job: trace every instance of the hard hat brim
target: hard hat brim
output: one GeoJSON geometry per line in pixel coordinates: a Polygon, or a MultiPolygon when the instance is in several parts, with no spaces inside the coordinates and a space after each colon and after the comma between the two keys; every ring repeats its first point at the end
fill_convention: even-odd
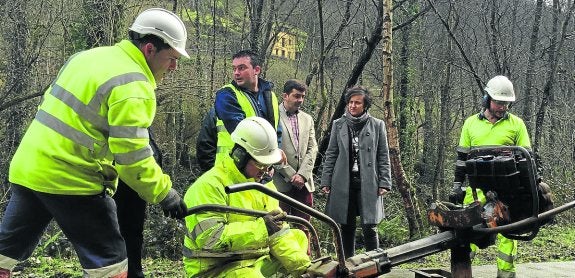
{"type": "Polygon", "coordinates": [[[183,56],[188,59],[190,58],[189,54],[187,53],[185,49],[173,47],[177,52],[183,56]]]}
{"type": "Polygon", "coordinates": [[[265,165],[271,165],[279,163],[282,159],[282,157],[281,152],[279,148],[277,148],[270,153],[266,155],[262,155],[256,156],[258,155],[252,155],[252,158],[258,162],[265,165]]]}
{"type": "Polygon", "coordinates": [[[504,96],[498,95],[492,92],[489,88],[485,88],[486,93],[487,92],[491,99],[499,101],[512,102],[513,102],[516,100],[515,96],[504,96]]]}

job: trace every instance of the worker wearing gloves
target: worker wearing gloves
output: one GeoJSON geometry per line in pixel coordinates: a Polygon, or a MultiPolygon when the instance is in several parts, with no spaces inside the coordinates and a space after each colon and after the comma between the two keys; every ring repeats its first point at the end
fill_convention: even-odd
{"type": "MultiPolygon", "coordinates": [[[[289,224],[282,221],[286,214],[279,209],[279,201],[254,189],[230,194],[225,194],[225,186],[247,182],[259,182],[271,169],[271,165],[278,163],[282,158],[277,142],[276,131],[268,121],[259,117],[248,117],[240,122],[230,137],[235,144],[227,157],[217,161],[214,167],[200,177],[187,191],[184,197],[186,205],[190,207],[207,204],[215,204],[268,212],[264,217],[257,217],[218,212],[203,212],[185,217],[187,232],[184,238],[183,256],[185,269],[188,277],[268,277],[275,273],[282,272],[294,275],[301,275],[311,263],[307,251],[307,238],[301,230],[289,228],[289,224]]],[[[266,186],[274,187],[270,182],[266,186]]]]}
{"type": "Polygon", "coordinates": [[[26,260],[33,252],[49,222],[54,219],[76,250],[85,277],[127,277],[126,248],[118,227],[114,200],[110,196],[115,192],[119,176],[147,202],[161,205],[166,215],[181,218],[186,209],[178,193],[174,190],[169,176],[163,173],[153,156],[147,129],[152,123],[156,110],[156,98],[154,90],[165,74],[176,69],[179,56],[189,57],[185,49],[187,32],[184,24],[178,16],[167,10],[154,8],[139,13],[129,30],[130,40],[124,40],[113,46],[95,48],[75,54],[64,64],[55,80],[47,90],[32,123],[27,130],[10,164],[11,197],[0,226],[0,278],[10,277],[11,271],[17,263],[26,260]]]}
{"type": "MultiPolygon", "coordinates": [[[[530,149],[530,141],[526,127],[522,119],[508,112],[509,105],[516,100],[512,82],[506,76],[496,76],[487,82],[485,89],[485,94],[482,101],[483,111],[467,118],[463,126],[457,151],[458,156],[456,163],[454,185],[449,196],[450,202],[468,204],[474,202],[471,187],[464,187],[465,175],[465,163],[468,154],[473,147],[490,146],[519,146],[530,149]]],[[[505,278],[515,277],[515,258],[517,254],[517,240],[508,239],[498,233],[497,237],[499,253],[497,257],[498,277],[505,278]]],[[[478,188],[477,193],[479,201],[485,205],[486,199],[482,191],[478,188]]],[[[473,243],[471,247],[472,257],[479,250],[473,243]]]]}

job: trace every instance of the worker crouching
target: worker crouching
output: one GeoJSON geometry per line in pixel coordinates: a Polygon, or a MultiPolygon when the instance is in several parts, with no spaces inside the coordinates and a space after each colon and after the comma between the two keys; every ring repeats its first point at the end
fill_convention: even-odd
{"type": "MultiPolygon", "coordinates": [[[[225,191],[225,186],[247,182],[258,182],[272,171],[271,165],[278,163],[282,157],[277,144],[276,132],[269,122],[259,117],[248,117],[240,122],[231,135],[232,140],[235,144],[228,156],[223,159],[191,185],[185,195],[184,200],[188,207],[209,204],[221,205],[270,212],[263,217],[258,217],[211,211],[190,215],[185,218],[187,232],[184,238],[183,252],[185,269],[188,277],[268,277],[279,272],[294,275],[301,275],[310,266],[310,259],[307,253],[308,242],[304,233],[297,229],[290,229],[288,224],[280,220],[286,216],[279,207],[279,202],[271,197],[255,190],[249,190],[228,195],[225,191]]],[[[265,185],[276,189],[271,182],[265,185]]]]}

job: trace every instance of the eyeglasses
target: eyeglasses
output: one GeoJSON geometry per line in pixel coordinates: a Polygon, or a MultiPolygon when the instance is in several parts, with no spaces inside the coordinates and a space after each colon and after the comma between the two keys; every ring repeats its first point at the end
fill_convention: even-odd
{"type": "Polygon", "coordinates": [[[499,106],[506,106],[506,107],[510,105],[510,102],[506,101],[491,100],[494,101],[492,102],[499,106]]]}
{"type": "Polygon", "coordinates": [[[267,172],[271,171],[272,167],[272,165],[268,165],[262,164],[257,161],[252,159],[254,167],[261,171],[265,171],[267,172]]]}

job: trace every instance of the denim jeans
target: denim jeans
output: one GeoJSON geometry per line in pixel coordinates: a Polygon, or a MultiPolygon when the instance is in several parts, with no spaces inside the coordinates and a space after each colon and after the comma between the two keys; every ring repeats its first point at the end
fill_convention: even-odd
{"type": "Polygon", "coordinates": [[[59,195],[38,192],[12,183],[10,199],[0,226],[0,254],[18,261],[22,261],[28,258],[38,244],[49,222],[54,219],[73,246],[84,269],[96,269],[119,263],[126,260],[126,251],[123,239],[120,233],[116,213],[116,207],[112,198],[104,194],[88,196],[81,196],[59,195]]]}

